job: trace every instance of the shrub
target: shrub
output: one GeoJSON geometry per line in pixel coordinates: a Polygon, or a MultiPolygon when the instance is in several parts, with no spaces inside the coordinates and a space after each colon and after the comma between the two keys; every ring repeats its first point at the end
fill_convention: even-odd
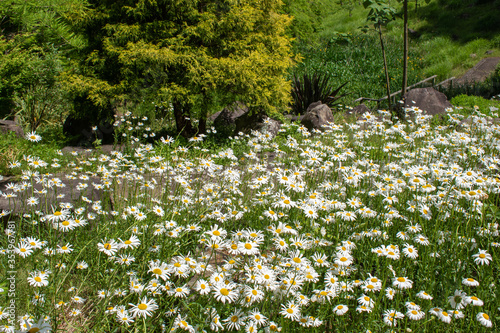
{"type": "Polygon", "coordinates": [[[41,84],[30,86],[22,92],[15,94],[13,100],[15,105],[14,114],[19,120],[25,131],[33,131],[37,130],[39,126],[51,124],[62,124],[70,106],[68,102],[64,97],[60,88],[55,85],[51,87],[41,84]]]}
{"type": "Polygon", "coordinates": [[[315,102],[320,101],[330,107],[338,103],[339,99],[347,95],[347,94],[338,95],[339,91],[348,83],[346,82],[336,88],[332,84],[328,75],[323,73],[321,74],[316,73],[312,74],[305,73],[301,77],[294,75],[292,81],[292,113],[297,115],[305,112],[310,104],[315,102]]]}

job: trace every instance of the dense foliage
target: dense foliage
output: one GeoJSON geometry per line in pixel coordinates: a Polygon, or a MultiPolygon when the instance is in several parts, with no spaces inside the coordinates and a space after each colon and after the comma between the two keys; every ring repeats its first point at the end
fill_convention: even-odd
{"type": "MultiPolygon", "coordinates": [[[[23,1],[0,2],[0,76],[0,118],[15,117],[27,131],[62,122],[70,112],[73,118],[88,118],[83,123],[96,125],[104,119],[112,120],[112,114],[130,109],[136,113],[161,118],[154,125],[175,127],[186,135],[204,131],[207,116],[238,100],[247,103],[252,109],[272,113],[277,117],[289,106],[291,77],[320,71],[337,85],[349,81],[346,91],[353,93],[341,102],[350,103],[358,97],[380,98],[385,92],[380,48],[374,34],[361,35],[358,27],[365,25],[368,11],[362,4],[369,2],[379,7],[389,2],[399,16],[400,1],[315,0],[223,1],[184,0],[180,1],[128,1],[122,2],[71,0],[57,0],[23,1]]],[[[447,2],[422,0],[410,2],[410,27],[417,30],[410,43],[408,85],[435,74],[441,79],[458,75],[474,65],[479,57],[493,49],[492,57],[499,54],[498,15],[494,15],[495,1],[472,0],[447,2]]],[[[402,58],[401,20],[397,18],[383,28],[388,64],[390,92],[400,89],[402,58]]],[[[477,88],[459,92],[476,93],[477,88]]]]}
{"type": "Polygon", "coordinates": [[[288,16],[277,13],[281,2],[276,0],[268,1],[208,1],[187,0],[183,1],[131,1],[118,3],[103,1],[89,1],[90,7],[82,24],[89,46],[84,53],[78,70],[66,74],[65,81],[72,94],[90,100],[95,104],[105,106],[110,99],[137,101],[152,96],[165,104],[172,105],[178,130],[188,137],[198,131],[204,132],[207,115],[218,111],[218,107],[238,100],[255,109],[261,109],[268,113],[278,113],[289,100],[289,83],[284,76],[291,63],[290,38],[284,33],[290,21],[288,16]],[[186,120],[186,116],[199,121],[198,125],[186,120]]]}
{"type": "Polygon", "coordinates": [[[83,1],[77,0],[68,1],[58,0],[41,0],[39,1],[18,1],[0,2],[1,31],[0,38],[0,52],[1,56],[0,67],[0,118],[16,114],[20,116],[21,124],[28,130],[36,129],[41,123],[59,120],[67,111],[68,106],[64,99],[64,91],[58,81],[58,77],[67,64],[69,57],[73,56],[75,51],[84,46],[83,38],[72,30],[67,19],[86,10],[83,1]]]}

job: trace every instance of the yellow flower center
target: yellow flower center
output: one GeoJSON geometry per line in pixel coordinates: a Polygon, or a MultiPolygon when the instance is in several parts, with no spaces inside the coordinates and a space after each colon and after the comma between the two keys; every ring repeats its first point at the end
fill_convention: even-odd
{"type": "Polygon", "coordinates": [[[142,310],[146,310],[148,307],[146,304],[142,303],[138,305],[138,309],[144,311],[142,310]]]}

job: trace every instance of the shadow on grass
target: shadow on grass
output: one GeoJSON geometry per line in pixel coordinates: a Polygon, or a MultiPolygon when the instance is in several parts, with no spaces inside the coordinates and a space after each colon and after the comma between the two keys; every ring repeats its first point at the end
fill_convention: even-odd
{"type": "MultiPolygon", "coordinates": [[[[409,7],[412,17],[421,20],[422,24],[418,29],[418,32],[423,35],[442,36],[448,36],[454,41],[462,43],[466,43],[479,38],[493,39],[500,31],[500,1],[496,0],[466,0],[459,3],[455,1],[433,1],[427,4],[422,0],[415,17],[414,6],[409,7]]],[[[497,43],[500,44],[500,38],[497,43]]]]}

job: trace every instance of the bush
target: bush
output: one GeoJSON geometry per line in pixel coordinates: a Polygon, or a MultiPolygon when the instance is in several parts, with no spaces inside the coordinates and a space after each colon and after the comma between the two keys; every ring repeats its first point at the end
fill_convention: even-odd
{"type": "Polygon", "coordinates": [[[68,102],[64,97],[60,88],[55,85],[51,87],[41,84],[30,86],[21,93],[16,93],[13,100],[15,105],[14,111],[17,118],[25,131],[33,131],[37,130],[39,126],[56,124],[61,125],[68,112],[70,106],[68,102]]]}
{"type": "Polygon", "coordinates": [[[346,82],[336,88],[331,84],[330,77],[325,73],[319,73],[309,74],[305,73],[300,77],[294,75],[292,81],[292,113],[297,115],[305,112],[311,103],[320,101],[330,107],[338,103],[338,100],[347,94],[338,95],[339,91],[348,83],[346,82]]]}

